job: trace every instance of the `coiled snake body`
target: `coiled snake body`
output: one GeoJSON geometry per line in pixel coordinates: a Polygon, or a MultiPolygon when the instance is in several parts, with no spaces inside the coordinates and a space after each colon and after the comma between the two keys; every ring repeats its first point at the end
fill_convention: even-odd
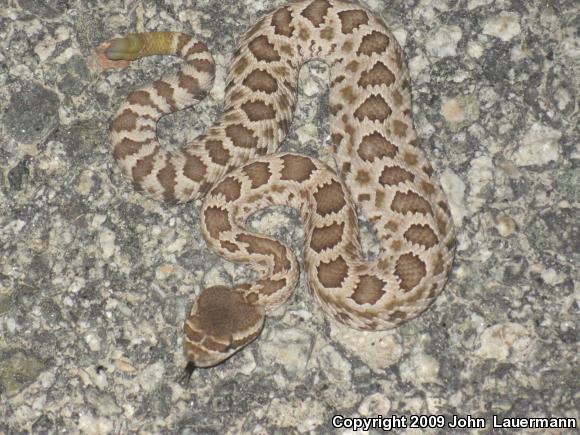
{"type": "Polygon", "coordinates": [[[416,135],[412,124],[409,76],[402,51],[392,34],[376,16],[356,3],[342,0],[309,0],[290,3],[264,16],[246,33],[235,53],[228,75],[223,114],[198,138],[175,153],[161,148],[156,137],[156,122],[161,116],[196,103],[213,83],[214,62],[205,45],[185,34],[169,32],[135,34],[108,42],[106,56],[113,60],[132,60],[154,54],[169,54],[184,57],[182,68],[176,75],[165,77],[131,93],[115,115],[111,129],[113,153],[124,174],[132,180],[135,187],[153,198],[171,202],[185,202],[200,194],[206,195],[201,214],[201,228],[209,246],[230,261],[248,263],[257,273],[258,281],[229,288],[218,286],[203,290],[185,323],[185,353],[192,366],[207,367],[223,361],[259,335],[266,314],[287,300],[297,282],[299,269],[296,257],[278,240],[246,230],[245,219],[258,210],[277,203],[298,208],[305,222],[304,268],[311,291],[327,313],[348,326],[366,331],[392,328],[422,313],[442,290],[453,258],[453,226],[445,197],[422,150],[416,147],[416,135]],[[309,59],[322,59],[330,65],[330,137],[340,175],[314,158],[291,153],[274,153],[289,129],[295,105],[298,70],[309,59]],[[365,261],[361,254],[355,205],[373,225],[381,250],[376,260],[365,261]]]}

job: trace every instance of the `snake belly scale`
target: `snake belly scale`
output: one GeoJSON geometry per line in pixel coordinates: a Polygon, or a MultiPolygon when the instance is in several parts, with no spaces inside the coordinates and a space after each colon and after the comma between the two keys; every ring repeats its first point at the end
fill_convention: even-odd
{"type": "Polygon", "coordinates": [[[228,71],[223,113],[202,135],[176,152],[163,149],[156,138],[156,123],[161,116],[188,107],[203,97],[213,83],[215,64],[205,44],[183,33],[167,32],[136,33],[107,42],[105,54],[111,60],[132,60],[155,54],[182,56],[184,62],[178,73],[155,81],[131,93],[114,116],[111,127],[113,154],[121,169],[137,189],[158,200],[181,204],[200,195],[206,196],[200,213],[202,232],[209,246],[228,260],[249,265],[257,273],[258,281],[238,284],[231,288],[220,286],[203,289],[185,323],[185,353],[192,367],[209,367],[223,361],[260,335],[266,314],[287,300],[299,278],[299,262],[286,246],[275,239],[246,230],[245,220],[259,209],[278,204],[298,208],[305,223],[304,270],[311,293],[331,317],[351,327],[367,331],[390,329],[422,313],[443,289],[453,258],[454,233],[447,200],[423,151],[417,147],[411,112],[410,78],[402,50],[382,21],[359,3],[341,0],[309,0],[289,3],[262,17],[241,39],[228,71]],[[290,127],[296,102],[298,73],[303,62],[319,58],[330,66],[330,140],[339,173],[313,158],[293,153],[275,153],[290,127]],[[381,248],[376,260],[364,260],[358,236],[357,210],[372,224],[381,248]]]}

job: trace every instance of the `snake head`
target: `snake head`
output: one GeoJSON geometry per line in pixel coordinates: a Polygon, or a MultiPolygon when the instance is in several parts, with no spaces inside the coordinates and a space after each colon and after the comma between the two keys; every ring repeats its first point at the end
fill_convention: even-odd
{"type": "Polygon", "coordinates": [[[265,318],[264,311],[261,307],[249,304],[240,289],[234,289],[223,286],[215,286],[203,290],[193,307],[184,327],[185,336],[184,349],[187,358],[196,367],[210,367],[221,363],[246,345],[253,341],[261,332],[265,318]]]}

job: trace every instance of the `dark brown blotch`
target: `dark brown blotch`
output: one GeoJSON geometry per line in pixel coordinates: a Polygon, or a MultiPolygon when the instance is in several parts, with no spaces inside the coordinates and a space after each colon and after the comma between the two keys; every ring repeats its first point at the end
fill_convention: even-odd
{"type": "Polygon", "coordinates": [[[392,111],[388,104],[381,95],[371,95],[360,105],[354,113],[355,117],[360,121],[362,121],[366,118],[372,121],[384,121],[391,115],[392,111]]]}
{"type": "Polygon", "coordinates": [[[435,233],[429,225],[413,224],[405,231],[404,235],[405,239],[412,243],[418,244],[423,246],[428,249],[434,246],[438,243],[438,239],[435,233]]]}
{"type": "Polygon", "coordinates": [[[292,16],[290,10],[286,7],[282,7],[275,12],[272,16],[272,20],[271,22],[274,29],[274,33],[282,36],[291,37],[294,29],[295,28],[291,25],[292,21],[292,16]]]}
{"type": "Polygon", "coordinates": [[[127,108],[113,120],[111,127],[112,130],[116,132],[125,131],[131,131],[136,129],[137,120],[140,116],[129,108],[127,108]]]}
{"type": "Polygon", "coordinates": [[[203,180],[205,176],[207,168],[199,156],[193,155],[188,153],[184,153],[186,160],[183,171],[185,176],[190,179],[194,181],[199,182],[203,180]]]}
{"type": "Polygon", "coordinates": [[[392,122],[392,129],[395,134],[400,137],[404,138],[407,134],[408,129],[408,125],[404,122],[394,119],[392,122]]]}
{"type": "Polygon", "coordinates": [[[368,172],[368,171],[363,170],[359,169],[357,172],[357,174],[355,179],[359,184],[364,185],[368,184],[371,178],[368,172]]]}
{"type": "Polygon", "coordinates": [[[274,45],[268,41],[268,38],[264,35],[257,37],[251,41],[248,45],[249,50],[250,50],[256,59],[256,60],[269,62],[278,61],[281,59],[279,55],[275,49],[274,45]]]}
{"type": "Polygon", "coordinates": [[[226,250],[231,253],[238,251],[239,247],[235,244],[226,240],[224,240],[220,242],[221,248],[226,250]]]}
{"type": "Polygon", "coordinates": [[[412,182],[414,181],[415,177],[412,173],[398,166],[385,166],[379,178],[379,183],[384,186],[387,185],[393,186],[407,181],[412,182]]]}
{"type": "Polygon", "coordinates": [[[422,180],[420,184],[420,186],[424,193],[430,196],[431,195],[434,193],[435,193],[435,186],[431,183],[427,182],[429,181],[422,180]]]}
{"type": "Polygon", "coordinates": [[[333,39],[335,30],[334,27],[330,26],[325,27],[320,33],[320,37],[325,40],[329,41],[333,39]]]}
{"type": "Polygon", "coordinates": [[[201,53],[206,52],[208,51],[207,47],[204,43],[200,42],[197,42],[191,46],[188,50],[186,54],[186,57],[201,53]]]}
{"type": "Polygon", "coordinates": [[[174,110],[177,108],[177,104],[174,98],[173,93],[174,93],[173,88],[170,84],[162,80],[155,80],[151,85],[156,91],[159,96],[164,99],[167,104],[174,110]]]}
{"type": "Polygon", "coordinates": [[[255,148],[258,142],[258,138],[254,136],[253,131],[247,128],[241,124],[234,124],[226,127],[225,132],[232,142],[234,146],[241,148],[255,148]]]}
{"type": "Polygon", "coordinates": [[[195,77],[184,74],[181,70],[177,73],[178,85],[183,88],[190,94],[194,96],[199,96],[201,92],[201,88],[200,87],[199,82],[195,77]]]}
{"type": "Polygon", "coordinates": [[[209,207],[204,210],[204,224],[208,232],[212,238],[219,238],[219,234],[222,232],[231,230],[231,226],[229,222],[228,216],[228,212],[220,208],[213,206],[214,207],[209,207]]]}
{"type": "Polygon", "coordinates": [[[181,52],[186,45],[191,41],[192,37],[183,33],[179,33],[177,37],[177,52],[181,52]]]}
{"type": "Polygon", "coordinates": [[[157,178],[159,182],[164,189],[163,194],[165,201],[170,202],[175,202],[175,197],[174,195],[175,191],[175,187],[177,183],[176,178],[176,171],[174,165],[170,161],[166,161],[165,166],[157,173],[157,178]]]}
{"type": "Polygon", "coordinates": [[[228,150],[224,148],[222,140],[211,139],[207,139],[205,143],[205,147],[212,161],[217,164],[224,166],[229,162],[231,156],[228,150]]]}
{"type": "Polygon", "coordinates": [[[316,212],[323,217],[331,213],[335,213],[341,210],[346,204],[345,196],[341,184],[337,181],[332,181],[328,184],[326,184],[319,188],[314,195],[316,203],[316,212]]]}
{"type": "Polygon", "coordinates": [[[330,6],[329,2],[326,0],[314,0],[311,4],[302,11],[301,15],[307,19],[316,27],[320,26],[324,21],[325,17],[330,6]]]}
{"type": "Polygon", "coordinates": [[[362,10],[358,9],[355,10],[339,12],[338,15],[341,22],[341,27],[342,33],[349,34],[362,25],[366,25],[368,22],[368,16],[366,12],[362,10]]]}
{"type": "Polygon", "coordinates": [[[262,101],[258,100],[244,103],[241,107],[246,114],[248,118],[251,122],[255,122],[267,120],[275,119],[276,112],[275,111],[271,104],[267,104],[262,101]]]}
{"type": "Polygon", "coordinates": [[[401,192],[396,193],[391,205],[392,210],[403,214],[410,213],[432,214],[432,208],[428,201],[416,193],[410,191],[405,193],[401,192]]]}
{"type": "Polygon", "coordinates": [[[154,166],[155,158],[159,150],[157,146],[153,153],[138,160],[135,165],[132,169],[132,176],[135,186],[137,190],[142,190],[141,184],[144,178],[152,172],[154,166]]]}
{"type": "Polygon", "coordinates": [[[212,195],[222,194],[226,200],[229,202],[237,200],[240,196],[241,190],[241,183],[237,180],[232,177],[225,177],[212,191],[212,195]]]}
{"type": "Polygon", "coordinates": [[[215,67],[214,63],[206,59],[197,59],[190,61],[190,62],[197,71],[203,72],[207,73],[211,75],[215,73],[215,67]]]}
{"type": "Polygon", "coordinates": [[[122,160],[128,156],[132,155],[138,152],[144,146],[149,145],[152,141],[152,139],[147,139],[143,141],[134,141],[128,138],[124,138],[116,144],[113,151],[115,159],[122,160]]]}
{"type": "Polygon", "coordinates": [[[351,297],[358,305],[368,304],[373,305],[386,293],[383,289],[387,284],[375,276],[369,275],[362,275],[351,297]]]}
{"type": "Polygon", "coordinates": [[[359,86],[365,88],[371,86],[380,85],[389,86],[394,83],[396,78],[389,68],[383,63],[379,61],[369,70],[362,73],[360,78],[358,82],[359,86]]]}
{"type": "Polygon", "coordinates": [[[417,286],[426,274],[426,265],[419,257],[411,253],[408,253],[400,256],[396,263],[394,272],[400,280],[400,286],[403,290],[408,291],[412,290],[416,286],[417,286]]]}
{"type": "Polygon", "coordinates": [[[430,177],[433,175],[434,171],[432,166],[428,163],[426,163],[422,168],[423,172],[429,177],[430,177]]]}
{"type": "Polygon", "coordinates": [[[348,274],[348,266],[345,260],[340,255],[337,259],[326,262],[321,262],[317,269],[317,273],[318,279],[323,286],[327,288],[336,288],[341,287],[348,274]]]}
{"type": "Polygon", "coordinates": [[[149,92],[144,90],[133,91],[127,98],[127,101],[132,104],[135,104],[143,106],[148,106],[152,107],[158,111],[161,112],[159,108],[153,101],[150,96],[149,92]]]}
{"type": "Polygon", "coordinates": [[[445,264],[443,256],[441,252],[437,252],[436,258],[435,261],[434,269],[433,273],[435,276],[441,274],[445,269],[445,264]]]}
{"type": "Polygon", "coordinates": [[[260,91],[264,92],[268,94],[272,94],[278,90],[278,86],[277,81],[273,78],[271,74],[265,71],[257,69],[253,71],[244,79],[243,84],[250,89],[255,92],[260,91]]]}
{"type": "Polygon", "coordinates": [[[239,234],[236,238],[237,241],[247,244],[247,251],[252,254],[256,254],[268,256],[273,256],[273,273],[277,273],[287,271],[291,268],[291,264],[287,257],[286,249],[280,242],[270,239],[249,234],[239,234]]]}
{"type": "Polygon", "coordinates": [[[342,88],[339,90],[341,96],[345,101],[349,105],[354,103],[355,102],[357,98],[357,94],[353,89],[352,85],[347,85],[342,88]]]}
{"type": "Polygon", "coordinates": [[[391,94],[393,100],[396,106],[398,106],[398,107],[402,105],[404,101],[403,95],[397,90],[393,90],[391,94]]]}
{"type": "Polygon", "coordinates": [[[344,228],[344,223],[334,223],[324,227],[318,227],[313,229],[310,243],[310,247],[316,252],[319,253],[327,249],[331,249],[338,245],[342,239],[344,228]]]}
{"type": "Polygon", "coordinates": [[[255,162],[247,165],[243,167],[242,171],[251,181],[251,187],[254,188],[260,187],[268,182],[271,176],[271,173],[269,169],[268,163],[264,162],[255,162]]]}
{"type": "Polygon", "coordinates": [[[286,285],[286,278],[282,278],[278,280],[267,279],[258,281],[256,284],[260,287],[259,292],[263,295],[271,295],[275,293],[281,289],[286,285]]]}
{"type": "MultiPolygon", "coordinates": [[[[249,64],[248,58],[244,57],[239,57],[232,66],[232,71],[234,75],[241,75],[245,70],[249,64]]],[[[230,82],[229,84],[230,84],[234,82],[230,82]]]]}
{"type": "Polygon", "coordinates": [[[373,31],[373,32],[363,37],[361,43],[357,52],[359,55],[363,54],[369,56],[375,53],[383,53],[390,44],[390,38],[386,35],[382,33],[377,31],[373,31]]]}
{"type": "Polygon", "coordinates": [[[392,158],[394,158],[397,153],[398,149],[395,145],[388,141],[383,135],[378,132],[373,133],[365,136],[361,141],[358,152],[359,155],[363,160],[371,162],[375,159],[380,159],[386,156],[392,158]]]}
{"type": "Polygon", "coordinates": [[[286,155],[281,158],[284,164],[284,166],[281,172],[281,180],[290,180],[300,182],[306,181],[310,178],[316,167],[310,158],[304,156],[290,155],[286,155]]]}

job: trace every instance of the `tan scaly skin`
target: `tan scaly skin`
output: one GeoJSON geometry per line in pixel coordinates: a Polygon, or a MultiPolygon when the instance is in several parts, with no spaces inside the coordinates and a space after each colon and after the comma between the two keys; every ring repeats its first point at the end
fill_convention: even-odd
{"type": "Polygon", "coordinates": [[[131,93],[115,115],[111,128],[113,153],[123,172],[141,192],[155,199],[178,203],[186,202],[200,194],[207,194],[202,210],[202,230],[209,246],[231,261],[249,264],[258,273],[258,281],[229,288],[221,286],[204,289],[185,324],[185,350],[190,374],[193,367],[210,367],[223,361],[260,335],[266,314],[284,302],[294,289],[299,272],[297,259],[283,244],[269,237],[250,233],[245,228],[245,220],[257,210],[277,203],[298,208],[305,222],[304,268],[311,292],[329,315],[352,328],[369,331],[393,328],[423,312],[443,289],[453,258],[453,226],[447,202],[422,149],[418,149],[412,120],[409,75],[400,46],[381,20],[356,3],[339,0],[310,0],[290,3],[264,16],[242,39],[234,55],[228,75],[223,114],[201,136],[175,153],[161,148],[156,137],[156,121],[162,116],[196,103],[213,84],[214,62],[205,45],[184,34],[167,32],[136,34],[109,42],[106,54],[111,60],[133,60],[153,54],[179,55],[185,60],[180,71],[131,93]],[[290,127],[295,104],[298,72],[302,64],[311,59],[322,59],[330,65],[330,136],[340,175],[313,158],[290,153],[274,153],[290,127]],[[365,261],[361,255],[355,206],[373,224],[381,250],[376,261],[365,261]]]}

